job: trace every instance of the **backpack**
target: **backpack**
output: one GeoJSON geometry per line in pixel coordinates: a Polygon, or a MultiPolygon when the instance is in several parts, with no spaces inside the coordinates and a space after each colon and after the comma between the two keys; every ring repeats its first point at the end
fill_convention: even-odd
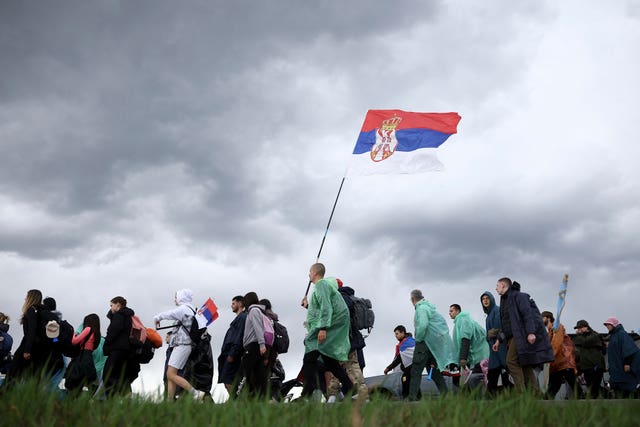
{"type": "Polygon", "coordinates": [[[264,335],[265,345],[272,347],[274,344],[275,335],[273,321],[258,307],[255,308],[259,310],[262,317],[263,323],[264,335]]]}
{"type": "Polygon", "coordinates": [[[133,349],[136,350],[142,348],[146,340],[147,333],[146,332],[146,328],[143,324],[138,316],[134,315],[130,318],[132,323],[129,337],[129,341],[133,349]]]}
{"type": "Polygon", "coordinates": [[[370,332],[373,327],[375,319],[375,315],[372,309],[371,301],[368,299],[356,297],[355,295],[344,295],[351,301],[353,309],[351,319],[354,327],[358,330],[366,329],[370,332]]]}
{"type": "Polygon", "coordinates": [[[0,331],[0,358],[1,358],[9,354],[10,354],[11,349],[13,344],[13,340],[11,336],[7,333],[3,331],[0,331]]]}
{"type": "Polygon", "coordinates": [[[288,334],[287,328],[278,321],[274,321],[273,324],[274,333],[275,337],[274,338],[273,349],[276,353],[280,354],[287,353],[289,346],[290,342],[288,334]]]}
{"type": "Polygon", "coordinates": [[[141,364],[145,364],[149,363],[152,359],[155,353],[155,349],[154,345],[151,340],[145,340],[141,347],[138,348],[134,353],[134,357],[137,362],[141,364]]]}
{"type": "Polygon", "coordinates": [[[74,336],[74,328],[65,320],[61,320],[58,313],[44,308],[36,309],[38,317],[38,326],[37,339],[47,347],[64,355],[71,358],[76,357],[80,354],[80,346],[75,346],[71,343],[74,336]],[[54,338],[48,338],[47,333],[48,328],[51,331],[57,332],[58,336],[54,338]]]}
{"type": "Polygon", "coordinates": [[[206,333],[207,329],[206,327],[200,328],[198,323],[195,318],[196,312],[193,308],[190,307],[194,314],[192,318],[191,326],[188,330],[182,325],[185,330],[187,331],[190,338],[192,342],[192,346],[197,346],[203,338],[203,335],[206,333]]]}

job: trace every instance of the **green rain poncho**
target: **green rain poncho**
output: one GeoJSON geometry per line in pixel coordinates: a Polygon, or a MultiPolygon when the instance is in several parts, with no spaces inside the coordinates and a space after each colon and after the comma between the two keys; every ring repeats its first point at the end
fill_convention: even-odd
{"type": "Polygon", "coordinates": [[[465,311],[461,311],[454,319],[453,338],[453,344],[454,348],[453,353],[455,358],[459,357],[461,342],[463,338],[469,339],[470,343],[469,352],[467,359],[467,365],[471,367],[485,359],[489,359],[490,351],[486,338],[486,333],[484,329],[470,317],[469,313],[465,311]]]}
{"type": "Polygon", "coordinates": [[[443,317],[436,310],[436,306],[424,298],[415,305],[414,325],[415,333],[414,335],[416,342],[424,341],[436,360],[439,370],[443,370],[448,364],[455,363],[452,353],[452,343],[447,323],[443,317]]]}
{"type": "Polygon", "coordinates": [[[330,279],[322,279],[315,284],[314,289],[309,301],[306,323],[308,332],[305,342],[305,353],[317,350],[322,354],[340,361],[347,361],[350,348],[349,334],[350,328],[349,311],[347,306],[337,289],[337,285],[333,286],[330,279]],[[327,338],[322,344],[318,343],[318,333],[320,329],[327,329],[327,338]]]}

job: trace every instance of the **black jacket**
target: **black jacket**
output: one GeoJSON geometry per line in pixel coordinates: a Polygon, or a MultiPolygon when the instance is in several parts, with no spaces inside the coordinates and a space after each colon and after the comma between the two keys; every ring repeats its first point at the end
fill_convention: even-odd
{"type": "Polygon", "coordinates": [[[106,315],[110,319],[110,323],[108,327],[103,348],[103,353],[108,356],[112,351],[130,351],[131,347],[129,339],[132,325],[131,317],[135,314],[133,310],[127,307],[123,307],[118,311],[114,313],[110,311],[106,315]]]}
{"type": "Polygon", "coordinates": [[[363,336],[359,330],[355,328],[354,314],[354,306],[353,302],[350,297],[355,295],[355,291],[351,288],[347,286],[344,286],[338,289],[345,302],[349,310],[350,316],[350,333],[349,337],[351,346],[350,351],[356,350],[360,350],[366,346],[366,344],[363,336]]]}

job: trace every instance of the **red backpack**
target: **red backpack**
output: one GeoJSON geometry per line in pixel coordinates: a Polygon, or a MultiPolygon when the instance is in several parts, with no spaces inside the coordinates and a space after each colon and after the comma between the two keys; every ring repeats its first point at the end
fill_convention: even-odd
{"type": "Polygon", "coordinates": [[[135,348],[141,348],[145,342],[147,338],[147,333],[146,328],[141,321],[137,315],[133,315],[131,319],[132,320],[132,324],[129,337],[130,344],[135,348]]]}

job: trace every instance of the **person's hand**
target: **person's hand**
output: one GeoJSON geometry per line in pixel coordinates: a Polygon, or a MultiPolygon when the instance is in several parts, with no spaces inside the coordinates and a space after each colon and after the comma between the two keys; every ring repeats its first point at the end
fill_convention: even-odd
{"type": "Polygon", "coordinates": [[[263,357],[265,355],[267,350],[265,345],[261,345],[260,348],[260,353],[263,357]]]}
{"type": "Polygon", "coordinates": [[[384,369],[384,375],[387,375],[389,371],[389,368],[388,367],[384,369]]]}
{"type": "Polygon", "coordinates": [[[161,322],[157,321],[155,323],[155,327],[157,330],[160,326],[160,323],[161,322]]]}
{"type": "Polygon", "coordinates": [[[630,365],[624,365],[623,370],[624,368],[624,372],[628,372],[627,373],[631,371],[631,369],[630,365]]]}
{"type": "Polygon", "coordinates": [[[308,308],[308,301],[306,296],[304,297],[303,298],[301,302],[301,306],[305,308],[308,308]]]}
{"type": "Polygon", "coordinates": [[[536,340],[536,338],[535,334],[529,334],[527,338],[527,340],[529,343],[530,344],[534,344],[536,340]]]}
{"type": "Polygon", "coordinates": [[[228,363],[232,363],[234,362],[234,358],[231,356],[227,356],[226,361],[228,363]]]}
{"type": "Polygon", "coordinates": [[[30,360],[31,358],[31,354],[29,353],[23,353],[23,358],[26,360],[30,360]]]}
{"type": "Polygon", "coordinates": [[[498,352],[499,348],[500,342],[496,340],[492,347],[492,349],[494,352],[498,352]]]}
{"type": "Polygon", "coordinates": [[[320,343],[324,343],[326,340],[327,334],[326,330],[320,330],[318,334],[318,342],[320,343]]]}

